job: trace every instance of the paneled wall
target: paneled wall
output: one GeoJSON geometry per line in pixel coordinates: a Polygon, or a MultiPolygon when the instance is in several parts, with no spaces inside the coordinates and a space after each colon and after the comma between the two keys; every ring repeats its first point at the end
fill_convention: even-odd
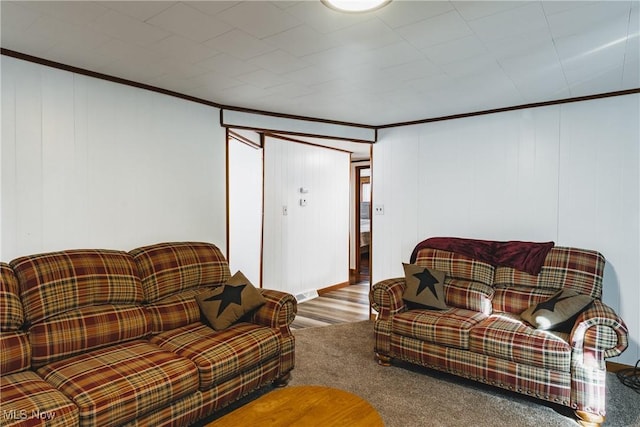
{"type": "Polygon", "coordinates": [[[379,142],[374,145],[373,193],[374,205],[384,205],[384,215],[374,215],[373,256],[373,282],[402,275],[401,262],[407,261],[415,244],[430,236],[452,236],[504,240],[554,241],[559,245],[575,246],[599,250],[607,259],[603,296],[604,301],[620,313],[630,330],[630,348],[615,361],[632,365],[640,358],[640,291],[640,149],[640,95],[617,97],[383,130],[379,134],[379,142]]]}
{"type": "Polygon", "coordinates": [[[213,242],[226,251],[226,186],[224,130],[218,125],[218,110],[187,101],[2,56],[2,110],[0,259],[7,261],[19,255],[70,248],[89,247],[128,249],[141,245],[170,240],[203,240],[213,242]]]}
{"type": "Polygon", "coordinates": [[[229,160],[228,164],[229,172],[229,264],[232,274],[239,270],[256,286],[260,287],[261,269],[262,224],[263,194],[263,167],[262,150],[232,139],[228,148],[229,160]]]}
{"type": "Polygon", "coordinates": [[[265,197],[264,214],[263,287],[281,289],[296,295],[348,281],[349,265],[349,186],[350,164],[349,154],[330,149],[267,138],[264,150],[265,197]],[[306,206],[300,206],[300,199],[306,199],[306,206]]]}

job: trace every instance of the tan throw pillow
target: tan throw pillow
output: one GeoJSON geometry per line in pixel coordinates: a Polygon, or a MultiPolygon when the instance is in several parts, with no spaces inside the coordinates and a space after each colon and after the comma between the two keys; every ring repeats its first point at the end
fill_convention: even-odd
{"type": "Polygon", "coordinates": [[[403,296],[404,300],[410,308],[423,308],[440,310],[449,309],[445,302],[444,281],[445,277],[445,273],[437,270],[430,269],[413,264],[407,264],[403,263],[406,284],[403,296]]]}
{"type": "Polygon", "coordinates": [[[227,328],[240,319],[241,317],[264,304],[266,301],[262,295],[249,281],[242,272],[238,271],[227,283],[210,291],[197,295],[196,299],[200,307],[201,313],[205,316],[212,328],[219,331],[227,328]]]}
{"type": "Polygon", "coordinates": [[[573,326],[578,315],[589,307],[594,300],[590,297],[571,290],[561,290],[546,300],[528,307],[525,311],[521,313],[521,319],[538,329],[545,330],[570,331],[573,326]]]}

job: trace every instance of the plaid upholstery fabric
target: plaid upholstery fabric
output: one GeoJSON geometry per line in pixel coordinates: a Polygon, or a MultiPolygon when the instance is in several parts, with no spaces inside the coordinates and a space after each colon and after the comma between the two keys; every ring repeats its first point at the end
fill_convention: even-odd
{"type": "MultiPolygon", "coordinates": [[[[600,301],[605,260],[598,252],[574,248],[556,247],[550,250],[539,275],[535,276],[507,267],[496,267],[493,282],[489,265],[476,269],[471,260],[460,257],[459,262],[451,253],[430,249],[420,249],[416,263],[426,267],[447,271],[447,286],[450,292],[455,280],[478,281],[495,288],[493,294],[486,292],[483,296],[492,301],[491,315],[470,329],[468,351],[442,339],[437,341],[429,329],[418,331],[423,325],[411,319],[411,311],[407,312],[402,302],[403,282],[399,279],[391,279],[374,284],[370,296],[372,305],[379,313],[374,326],[376,352],[382,355],[441,370],[595,414],[605,416],[605,358],[618,356],[628,346],[628,332],[626,326],[613,310],[600,301]],[[559,289],[570,289],[596,299],[589,309],[580,314],[570,334],[538,331],[520,321],[519,314],[530,306],[548,298],[559,289]]],[[[447,295],[447,305],[463,306],[479,299],[447,295]]],[[[446,336],[455,343],[455,332],[446,336]]]]}
{"type": "Polygon", "coordinates": [[[33,325],[29,328],[29,337],[32,348],[32,365],[36,368],[51,362],[109,345],[146,337],[150,333],[146,313],[142,307],[128,306],[103,305],[75,310],[33,325]]]}
{"type": "Polygon", "coordinates": [[[295,365],[295,338],[291,332],[290,325],[293,321],[297,312],[297,301],[293,295],[280,291],[268,289],[259,289],[262,295],[266,299],[266,303],[257,310],[253,312],[248,321],[257,325],[265,326],[280,331],[280,344],[281,348],[280,357],[279,376],[282,376],[292,370],[295,365]]]}
{"type": "Polygon", "coordinates": [[[411,310],[394,316],[391,331],[393,335],[400,335],[415,338],[420,340],[463,349],[467,349],[469,345],[469,331],[487,317],[484,314],[463,309],[452,308],[447,310],[411,310]]]}
{"type": "Polygon", "coordinates": [[[537,304],[547,299],[557,292],[557,290],[542,288],[533,288],[525,286],[514,285],[509,287],[502,287],[495,289],[494,296],[492,302],[494,312],[498,312],[519,314],[532,305],[537,304]]]}
{"type": "Polygon", "coordinates": [[[177,294],[172,295],[155,303],[146,305],[145,308],[149,315],[152,333],[156,334],[192,324],[201,320],[201,313],[199,305],[195,299],[195,295],[206,291],[211,288],[202,287],[186,290],[177,294]]]}
{"type": "Polygon", "coordinates": [[[71,396],[79,409],[80,426],[116,426],[132,420],[154,410],[166,406],[184,396],[197,390],[198,384],[197,370],[192,362],[143,341],[135,341],[113,346],[56,362],[40,368],[37,373],[67,396],[71,396]]]}
{"type": "Polygon", "coordinates": [[[473,329],[470,334],[470,343],[469,350],[477,353],[484,354],[506,360],[556,371],[570,372],[571,350],[568,341],[568,334],[537,330],[527,325],[519,319],[519,316],[505,313],[492,315],[473,329]]]}
{"type": "Polygon", "coordinates": [[[214,244],[195,242],[166,242],[134,249],[130,253],[135,260],[142,282],[147,302],[155,302],[170,295],[195,287],[220,284],[227,282],[230,277],[228,264],[224,256],[214,244]]]}
{"type": "Polygon", "coordinates": [[[23,257],[11,261],[11,265],[19,281],[21,296],[27,321],[35,323],[60,313],[82,307],[103,304],[138,304],[143,302],[143,293],[133,260],[126,252],[107,250],[71,250],[23,257]]]}
{"type": "Polygon", "coordinates": [[[606,259],[596,251],[558,246],[551,249],[547,255],[545,262],[540,272],[536,277],[527,273],[507,267],[500,267],[496,268],[495,283],[496,287],[507,287],[515,285],[555,289],[571,289],[579,293],[591,296],[596,299],[601,299],[602,289],[602,277],[606,259]]]}
{"type": "Polygon", "coordinates": [[[61,393],[31,370],[9,375],[3,375],[0,379],[0,396],[2,396],[2,410],[0,416],[0,426],[7,427],[12,426],[23,426],[74,427],[78,425],[78,407],[61,393]]]}
{"type": "Polygon", "coordinates": [[[586,365],[581,362],[581,356],[579,353],[572,361],[571,392],[571,401],[570,406],[574,409],[594,413],[602,416],[606,416],[606,369],[601,369],[586,365]]]}
{"type": "Polygon", "coordinates": [[[615,357],[622,353],[628,347],[628,330],[623,320],[609,307],[596,299],[589,309],[580,314],[570,335],[570,342],[574,352],[574,357],[586,366],[604,369],[604,358],[615,357]]]}
{"type": "Polygon", "coordinates": [[[492,313],[492,297],[495,291],[492,287],[479,282],[458,279],[446,278],[445,283],[446,303],[450,306],[456,307],[479,312],[488,315],[492,313]]]}
{"type": "Polygon", "coordinates": [[[403,295],[405,287],[405,278],[394,278],[377,282],[372,288],[369,298],[372,305],[372,308],[378,312],[378,319],[388,319],[393,315],[406,310],[405,304],[403,300],[403,295]]]}
{"type": "Polygon", "coordinates": [[[24,315],[21,301],[18,296],[18,283],[11,267],[5,263],[0,263],[0,375],[6,375],[24,370],[30,367],[31,350],[26,333],[20,330],[24,322],[24,315]]]}
{"type": "Polygon", "coordinates": [[[11,267],[5,263],[0,263],[0,332],[11,331],[15,331],[23,325],[24,321],[24,316],[22,304],[18,296],[19,292],[17,280],[11,267]]]}
{"type": "Polygon", "coordinates": [[[183,427],[191,425],[198,421],[200,413],[205,402],[203,402],[203,396],[201,392],[197,391],[178,400],[174,401],[169,405],[144,415],[123,425],[123,427],[183,427]]]}
{"type": "Polygon", "coordinates": [[[374,323],[374,328],[375,344],[374,351],[382,355],[390,355],[391,353],[390,347],[391,339],[392,320],[376,320],[374,323]]]}
{"type": "Polygon", "coordinates": [[[277,359],[280,353],[280,335],[276,330],[247,323],[240,323],[232,326],[222,331],[216,331],[200,323],[195,323],[188,326],[169,331],[151,338],[151,342],[167,350],[175,353],[194,362],[198,369],[200,381],[199,390],[205,390],[230,378],[236,376],[242,372],[273,358],[277,359]]]}
{"type": "Polygon", "coordinates": [[[282,337],[280,342],[281,348],[279,370],[278,376],[281,377],[291,371],[295,366],[295,339],[294,335],[289,335],[291,336],[282,337]]]}
{"type": "Polygon", "coordinates": [[[198,418],[202,418],[218,410],[260,388],[271,383],[277,378],[278,370],[278,359],[271,359],[263,363],[241,373],[224,382],[204,391],[197,391],[203,395],[204,404],[198,418]]]}
{"type": "Polygon", "coordinates": [[[15,332],[4,332],[0,333],[0,375],[6,375],[22,371],[30,367],[31,357],[31,347],[26,333],[19,331],[15,332]]]}
{"type": "Polygon", "coordinates": [[[424,248],[419,250],[415,263],[421,266],[445,272],[447,276],[452,278],[479,282],[489,286],[493,285],[495,269],[492,265],[452,252],[429,248],[424,248]]]}
{"type": "Polygon", "coordinates": [[[278,359],[271,359],[244,372],[208,390],[199,391],[204,397],[205,403],[200,416],[201,418],[223,408],[229,404],[268,384],[272,383],[278,372],[278,359]]]}
{"type": "Polygon", "coordinates": [[[202,419],[216,411],[264,386],[269,384],[277,377],[278,367],[277,359],[273,359],[256,366],[222,383],[204,391],[199,390],[165,408],[147,414],[125,425],[127,427],[137,426],[142,427],[152,426],[157,427],[183,427],[191,424],[195,421],[202,419]]]}
{"type": "Polygon", "coordinates": [[[543,369],[533,366],[521,364],[490,356],[469,351],[422,341],[417,339],[393,334],[391,344],[391,356],[412,363],[446,372],[548,401],[569,406],[571,395],[571,374],[567,372],[562,372],[543,369]]]}
{"type": "Polygon", "coordinates": [[[266,303],[251,314],[250,319],[251,322],[257,324],[280,330],[285,335],[289,335],[291,332],[289,327],[295,318],[297,311],[297,301],[293,295],[281,291],[266,289],[259,289],[262,295],[266,299],[266,303]]]}

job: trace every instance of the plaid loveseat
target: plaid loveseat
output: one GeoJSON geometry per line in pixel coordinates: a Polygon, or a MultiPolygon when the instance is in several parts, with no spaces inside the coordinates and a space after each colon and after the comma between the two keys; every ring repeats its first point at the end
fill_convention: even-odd
{"type": "Polygon", "coordinates": [[[146,246],[129,252],[99,249],[62,251],[22,257],[1,265],[0,308],[0,337],[2,414],[0,426],[116,426],[120,425],[161,426],[187,426],[248,393],[270,383],[285,384],[294,365],[294,339],[289,328],[296,312],[296,300],[292,295],[278,291],[259,289],[267,302],[241,321],[222,331],[216,331],[201,322],[200,311],[194,296],[228,280],[230,275],[227,261],[215,245],[196,242],[175,242],[146,246]]]}
{"type": "Polygon", "coordinates": [[[617,356],[628,346],[627,327],[611,308],[601,302],[602,278],[605,260],[599,252],[567,247],[553,247],[547,254],[539,274],[534,275],[509,267],[496,266],[457,253],[428,247],[418,250],[414,264],[446,273],[444,285],[446,302],[449,308],[445,310],[409,309],[403,299],[405,278],[396,278],[380,281],[373,286],[370,296],[372,306],[378,313],[374,328],[375,348],[379,363],[386,366],[395,359],[443,371],[573,408],[582,425],[600,425],[605,419],[605,358],[617,356]],[[594,298],[592,305],[579,315],[569,333],[535,329],[520,319],[520,312],[548,298],[560,289],[570,289],[594,298]]]}

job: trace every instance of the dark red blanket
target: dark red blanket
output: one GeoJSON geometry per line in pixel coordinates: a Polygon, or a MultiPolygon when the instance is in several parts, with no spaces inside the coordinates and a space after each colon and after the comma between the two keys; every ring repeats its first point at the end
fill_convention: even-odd
{"type": "Polygon", "coordinates": [[[541,268],[550,249],[554,246],[554,242],[533,242],[511,241],[507,242],[447,237],[436,237],[427,239],[419,243],[413,250],[410,261],[412,264],[416,260],[418,251],[423,248],[430,248],[444,250],[461,254],[471,258],[476,259],[495,266],[507,266],[535,275],[539,274],[541,268]]]}

